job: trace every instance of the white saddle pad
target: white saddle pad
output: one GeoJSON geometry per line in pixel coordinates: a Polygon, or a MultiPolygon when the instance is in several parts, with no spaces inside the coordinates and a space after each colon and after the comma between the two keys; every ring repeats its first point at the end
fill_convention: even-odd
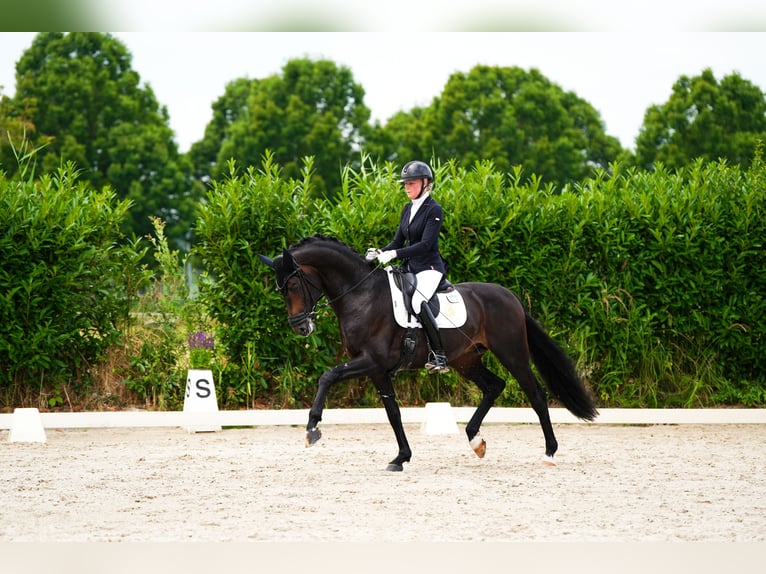
{"type": "MultiPolygon", "coordinates": [[[[436,320],[438,328],[455,328],[463,326],[467,318],[467,313],[463,298],[456,287],[452,291],[445,293],[437,293],[440,305],[440,311],[436,320]]],[[[392,297],[394,318],[399,326],[406,327],[420,327],[420,323],[416,316],[410,316],[404,305],[404,300],[402,292],[395,284],[393,271],[390,267],[386,267],[392,297]]]]}

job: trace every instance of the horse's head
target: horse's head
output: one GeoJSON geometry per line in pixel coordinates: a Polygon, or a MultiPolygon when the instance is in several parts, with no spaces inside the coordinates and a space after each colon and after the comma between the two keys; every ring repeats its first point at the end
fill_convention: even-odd
{"type": "Polygon", "coordinates": [[[284,250],[282,255],[273,260],[263,255],[259,255],[260,260],[275,271],[277,288],[285,299],[288,315],[288,322],[295,333],[304,336],[310,335],[315,330],[315,313],[314,309],[323,292],[316,277],[311,277],[311,271],[303,269],[288,250],[284,250]]]}

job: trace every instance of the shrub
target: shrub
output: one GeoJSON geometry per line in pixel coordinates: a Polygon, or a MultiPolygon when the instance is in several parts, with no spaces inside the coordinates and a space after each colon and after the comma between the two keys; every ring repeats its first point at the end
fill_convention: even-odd
{"type": "Polygon", "coordinates": [[[123,272],[125,262],[134,260],[130,245],[121,246],[120,223],[128,210],[128,202],[117,200],[113,191],[107,188],[97,191],[78,181],[74,165],[68,164],[54,173],[35,180],[8,179],[0,172],[0,366],[0,391],[5,404],[40,402],[41,407],[57,406],[66,400],[70,392],[83,392],[92,382],[91,371],[102,360],[105,350],[121,340],[119,321],[128,314],[123,272]]]}

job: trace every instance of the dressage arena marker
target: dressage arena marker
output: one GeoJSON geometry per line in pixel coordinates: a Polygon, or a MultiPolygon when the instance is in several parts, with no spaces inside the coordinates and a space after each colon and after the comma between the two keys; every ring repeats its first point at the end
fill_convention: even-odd
{"type": "MultiPolygon", "coordinates": [[[[188,370],[183,410],[186,413],[218,413],[218,406],[212,371],[208,370],[188,370]]],[[[203,432],[219,432],[222,428],[219,422],[215,422],[212,418],[208,422],[199,421],[195,424],[190,424],[185,427],[188,433],[203,432]]]]}
{"type": "Polygon", "coordinates": [[[425,403],[425,419],[421,426],[421,430],[426,434],[432,435],[449,434],[458,434],[458,427],[450,403],[446,402],[425,403]]]}
{"type": "Polygon", "coordinates": [[[8,442],[32,442],[45,443],[47,439],[39,410],[36,408],[16,408],[12,416],[11,426],[8,438],[8,442]]]}

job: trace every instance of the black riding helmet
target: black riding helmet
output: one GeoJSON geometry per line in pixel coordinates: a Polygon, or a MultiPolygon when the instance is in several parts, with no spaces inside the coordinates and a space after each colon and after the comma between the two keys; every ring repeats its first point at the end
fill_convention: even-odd
{"type": "Polygon", "coordinates": [[[424,162],[415,160],[407,163],[402,169],[400,181],[402,183],[409,180],[425,178],[432,182],[434,181],[434,176],[430,167],[424,162]]]}
{"type": "Polygon", "coordinates": [[[428,186],[433,183],[434,179],[433,173],[430,167],[424,162],[415,160],[409,162],[403,167],[400,180],[401,183],[411,180],[420,179],[426,179],[428,183],[425,182],[421,183],[421,188],[417,198],[420,198],[423,194],[428,186]]]}

